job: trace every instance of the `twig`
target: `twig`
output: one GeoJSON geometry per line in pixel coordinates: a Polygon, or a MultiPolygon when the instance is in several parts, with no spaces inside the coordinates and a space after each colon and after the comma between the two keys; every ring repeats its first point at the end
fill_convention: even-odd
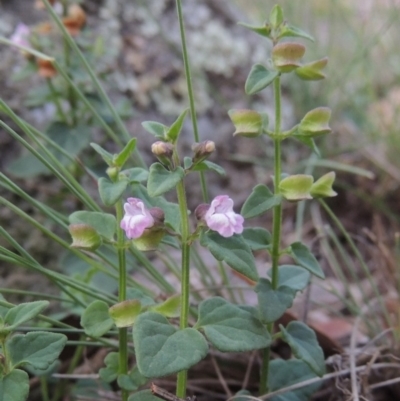
{"type": "Polygon", "coordinates": [[[358,331],[358,327],[360,322],[360,316],[358,316],[355,321],[351,336],[350,345],[351,353],[350,351],[349,359],[350,367],[351,385],[353,401],[359,401],[359,396],[357,379],[356,366],[356,340],[358,331]]]}
{"type": "MultiPolygon", "coordinates": [[[[166,401],[185,401],[185,400],[182,399],[169,392],[166,390],[159,387],[153,383],[151,385],[151,392],[158,397],[166,401]]],[[[193,397],[187,397],[186,400],[187,401],[195,401],[195,396],[193,397]]]]}
{"type": "Polygon", "coordinates": [[[251,372],[256,354],[256,350],[255,352],[254,350],[250,356],[248,365],[246,371],[243,381],[242,387],[243,389],[247,388],[247,387],[250,377],[251,372]]]}
{"type": "Polygon", "coordinates": [[[369,386],[370,389],[373,390],[381,387],[388,386],[392,384],[396,384],[396,383],[400,382],[400,377],[398,377],[396,378],[390,379],[379,383],[375,383],[375,384],[369,386]]]}
{"type": "MultiPolygon", "coordinates": [[[[255,397],[243,395],[235,395],[226,401],[231,401],[238,397],[245,398],[249,400],[254,400],[261,401],[269,399],[273,397],[287,392],[296,390],[307,386],[313,384],[323,381],[335,378],[340,376],[349,374],[352,371],[349,369],[345,369],[340,371],[327,374],[322,377],[318,377],[311,379],[285,387],[265,395],[261,397],[255,397]]],[[[372,369],[391,368],[395,368],[400,369],[400,364],[392,363],[377,363],[371,367],[372,369]]],[[[363,365],[355,368],[356,372],[361,371],[367,367],[367,365],[363,365]]]]}
{"type": "Polygon", "coordinates": [[[211,357],[211,361],[213,365],[216,372],[218,378],[224,390],[228,397],[232,397],[232,393],[229,388],[224,378],[218,365],[214,356],[212,354],[211,357]]]}
{"type": "Polygon", "coordinates": [[[88,379],[96,380],[99,379],[99,374],[63,374],[55,373],[51,375],[53,376],[51,377],[62,379],[69,379],[73,380],[88,379]]]}

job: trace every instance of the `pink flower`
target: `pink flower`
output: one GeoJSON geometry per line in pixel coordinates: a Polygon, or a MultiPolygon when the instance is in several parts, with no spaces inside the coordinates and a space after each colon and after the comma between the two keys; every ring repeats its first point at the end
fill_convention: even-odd
{"type": "Polygon", "coordinates": [[[135,198],[128,198],[126,203],[124,205],[125,215],[121,221],[120,226],[126,233],[127,237],[130,239],[135,239],[141,237],[146,229],[152,227],[155,221],[150,212],[145,206],[142,200],[135,198]]]}
{"type": "Polygon", "coordinates": [[[11,35],[10,40],[15,44],[19,46],[30,47],[30,44],[28,40],[30,34],[30,30],[28,26],[22,23],[18,23],[13,34],[11,35]]]}
{"type": "Polygon", "coordinates": [[[211,230],[216,231],[223,237],[229,237],[235,234],[241,234],[243,231],[243,226],[244,218],[240,214],[236,214],[233,210],[233,200],[226,195],[222,195],[215,197],[206,213],[205,212],[204,219],[206,224],[211,230]]]}

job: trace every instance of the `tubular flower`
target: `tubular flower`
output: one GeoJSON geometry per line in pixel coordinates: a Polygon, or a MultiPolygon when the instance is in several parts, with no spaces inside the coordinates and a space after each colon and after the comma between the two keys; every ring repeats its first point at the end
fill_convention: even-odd
{"type": "Polygon", "coordinates": [[[124,230],[126,234],[129,239],[135,239],[141,237],[146,229],[152,227],[155,223],[154,219],[150,213],[149,209],[146,208],[142,200],[135,198],[128,198],[126,203],[124,205],[124,209],[125,213],[123,219],[121,220],[120,227],[124,230]]]}
{"type": "Polygon", "coordinates": [[[216,231],[223,237],[229,237],[235,234],[241,234],[243,231],[243,225],[244,219],[241,215],[234,212],[233,209],[233,200],[226,195],[221,195],[216,197],[215,197],[204,216],[204,220],[206,224],[211,230],[216,231]]]}
{"type": "Polygon", "coordinates": [[[29,39],[30,33],[30,28],[26,25],[22,23],[18,23],[16,27],[14,32],[10,38],[10,39],[13,43],[17,45],[26,47],[30,47],[29,39]]]}

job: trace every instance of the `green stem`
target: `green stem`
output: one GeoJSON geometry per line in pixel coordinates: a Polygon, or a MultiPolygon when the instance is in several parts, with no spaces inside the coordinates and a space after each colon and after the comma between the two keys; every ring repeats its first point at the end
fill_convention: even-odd
{"type": "MultiPolygon", "coordinates": [[[[180,212],[181,220],[182,248],[182,264],[181,287],[181,304],[180,325],[180,329],[185,329],[188,325],[189,306],[190,284],[190,247],[188,243],[190,232],[187,204],[187,202],[184,183],[182,179],[177,186],[177,194],[180,212]]],[[[182,399],[186,397],[187,369],[178,373],[177,379],[176,396],[182,399]]]]}
{"type": "MultiPolygon", "coordinates": [[[[279,188],[281,177],[281,139],[278,137],[281,132],[281,92],[280,75],[274,81],[273,85],[274,89],[275,109],[275,128],[274,132],[275,136],[274,143],[274,194],[277,195],[280,193],[279,188]]],[[[271,281],[273,289],[277,289],[278,285],[279,262],[280,254],[281,231],[282,221],[282,205],[280,204],[274,207],[273,212],[273,222],[272,245],[271,257],[272,261],[272,274],[271,281]]],[[[263,350],[263,358],[260,376],[260,394],[262,395],[268,392],[269,365],[270,357],[270,349],[269,347],[263,350]]],[[[273,323],[269,323],[267,327],[269,332],[272,333],[273,329],[273,323]]]]}
{"type": "MultiPolygon", "coordinates": [[[[126,255],[124,247],[125,238],[124,237],[124,232],[118,225],[117,234],[118,253],[119,271],[119,293],[118,298],[120,303],[126,300],[126,290],[127,284],[126,275],[126,255]]],[[[119,328],[119,373],[127,375],[128,370],[128,347],[127,328],[119,328]]],[[[117,222],[121,221],[123,217],[123,206],[122,201],[119,201],[116,206],[116,212],[117,222]]],[[[127,401],[129,394],[126,390],[122,390],[122,400],[127,401]]]]}
{"type": "MultiPolygon", "coordinates": [[[[77,100],[75,94],[74,89],[68,82],[67,89],[67,97],[70,107],[70,112],[72,121],[72,125],[74,128],[77,124],[77,100]]],[[[64,38],[64,53],[65,67],[68,75],[70,76],[71,80],[73,79],[72,75],[69,73],[71,64],[71,50],[66,39],[64,38]]]]}
{"type": "MultiPolygon", "coordinates": [[[[199,133],[197,119],[197,115],[195,106],[194,93],[193,89],[189,58],[187,48],[186,38],[183,15],[182,8],[182,0],[176,0],[176,4],[177,10],[180,29],[181,43],[183,59],[189,99],[190,111],[193,128],[194,138],[196,142],[200,141],[199,137],[199,133]]],[[[208,193],[204,173],[199,171],[200,176],[200,180],[203,200],[206,204],[208,201],[208,193]]]]}
{"type": "Polygon", "coordinates": [[[42,376],[41,378],[40,376],[41,391],[42,397],[42,401],[50,401],[48,389],[48,386],[47,377],[42,376]]]}
{"type": "Polygon", "coordinates": [[[65,124],[69,125],[68,119],[62,108],[58,95],[57,91],[54,86],[53,82],[51,78],[47,78],[46,81],[50,91],[52,95],[52,97],[58,113],[60,117],[65,124]]]}

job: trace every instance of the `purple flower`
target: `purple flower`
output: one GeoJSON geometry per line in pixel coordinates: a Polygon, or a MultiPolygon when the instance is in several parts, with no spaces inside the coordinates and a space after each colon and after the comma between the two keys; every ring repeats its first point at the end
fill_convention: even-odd
{"type": "Polygon", "coordinates": [[[11,35],[10,40],[15,44],[19,46],[30,47],[30,44],[28,40],[30,34],[30,30],[28,26],[23,23],[18,23],[13,34],[11,35]]]}
{"type": "Polygon", "coordinates": [[[204,219],[206,224],[211,230],[216,231],[223,237],[229,237],[235,234],[241,234],[243,231],[243,226],[244,218],[240,214],[236,214],[233,210],[233,200],[226,195],[222,195],[215,197],[206,213],[205,212],[204,219]]]}
{"type": "Polygon", "coordinates": [[[142,200],[135,198],[128,198],[126,203],[124,205],[125,215],[121,221],[120,226],[126,233],[127,237],[130,239],[135,239],[141,237],[146,229],[152,227],[155,222],[150,212],[145,206],[142,200]]]}

